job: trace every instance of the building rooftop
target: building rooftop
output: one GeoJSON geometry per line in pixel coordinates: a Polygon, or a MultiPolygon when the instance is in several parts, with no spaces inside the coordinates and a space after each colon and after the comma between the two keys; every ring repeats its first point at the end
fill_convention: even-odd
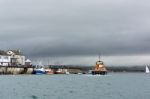
{"type": "Polygon", "coordinates": [[[0,50],[0,55],[7,55],[6,51],[0,50]]]}
{"type": "Polygon", "coordinates": [[[3,51],[5,50],[0,50],[0,55],[8,55],[9,56],[11,54],[8,54],[9,51],[16,55],[22,55],[21,51],[19,50],[11,50],[3,51]]]}

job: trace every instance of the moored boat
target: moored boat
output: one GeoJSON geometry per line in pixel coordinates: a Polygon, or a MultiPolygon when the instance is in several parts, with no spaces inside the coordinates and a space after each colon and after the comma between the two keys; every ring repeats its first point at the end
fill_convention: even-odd
{"type": "Polygon", "coordinates": [[[46,69],[45,72],[46,70],[46,74],[54,74],[54,71],[50,69],[46,69]]]}
{"type": "Polygon", "coordinates": [[[35,74],[46,74],[46,72],[44,68],[38,68],[40,69],[35,69],[35,74]]]}
{"type": "Polygon", "coordinates": [[[65,74],[65,70],[64,72],[63,69],[59,69],[54,73],[59,74],[65,74]]]}

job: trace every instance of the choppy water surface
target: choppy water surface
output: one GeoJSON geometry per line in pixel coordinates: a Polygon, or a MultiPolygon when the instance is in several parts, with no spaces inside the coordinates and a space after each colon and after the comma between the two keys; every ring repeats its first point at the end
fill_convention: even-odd
{"type": "Polygon", "coordinates": [[[150,99],[150,76],[149,74],[139,73],[110,73],[109,75],[103,76],[82,75],[14,75],[16,76],[10,75],[0,75],[0,99],[150,99]]]}

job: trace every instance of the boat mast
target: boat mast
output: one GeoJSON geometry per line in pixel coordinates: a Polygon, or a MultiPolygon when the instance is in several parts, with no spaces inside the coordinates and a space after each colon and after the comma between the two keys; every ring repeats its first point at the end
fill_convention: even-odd
{"type": "Polygon", "coordinates": [[[99,53],[99,60],[100,62],[100,58],[101,58],[99,53]]]}

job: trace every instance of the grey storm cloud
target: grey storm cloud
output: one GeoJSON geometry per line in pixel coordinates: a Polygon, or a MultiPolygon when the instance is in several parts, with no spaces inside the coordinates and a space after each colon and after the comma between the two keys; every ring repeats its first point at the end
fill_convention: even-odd
{"type": "Polygon", "coordinates": [[[31,57],[42,56],[85,56],[96,55],[99,53],[106,55],[127,55],[146,54],[150,54],[150,45],[149,47],[150,39],[150,19],[150,1],[146,0],[98,0],[43,0],[45,1],[37,0],[0,0],[0,41],[1,49],[14,49],[18,48],[22,50],[25,54],[31,57]]]}

